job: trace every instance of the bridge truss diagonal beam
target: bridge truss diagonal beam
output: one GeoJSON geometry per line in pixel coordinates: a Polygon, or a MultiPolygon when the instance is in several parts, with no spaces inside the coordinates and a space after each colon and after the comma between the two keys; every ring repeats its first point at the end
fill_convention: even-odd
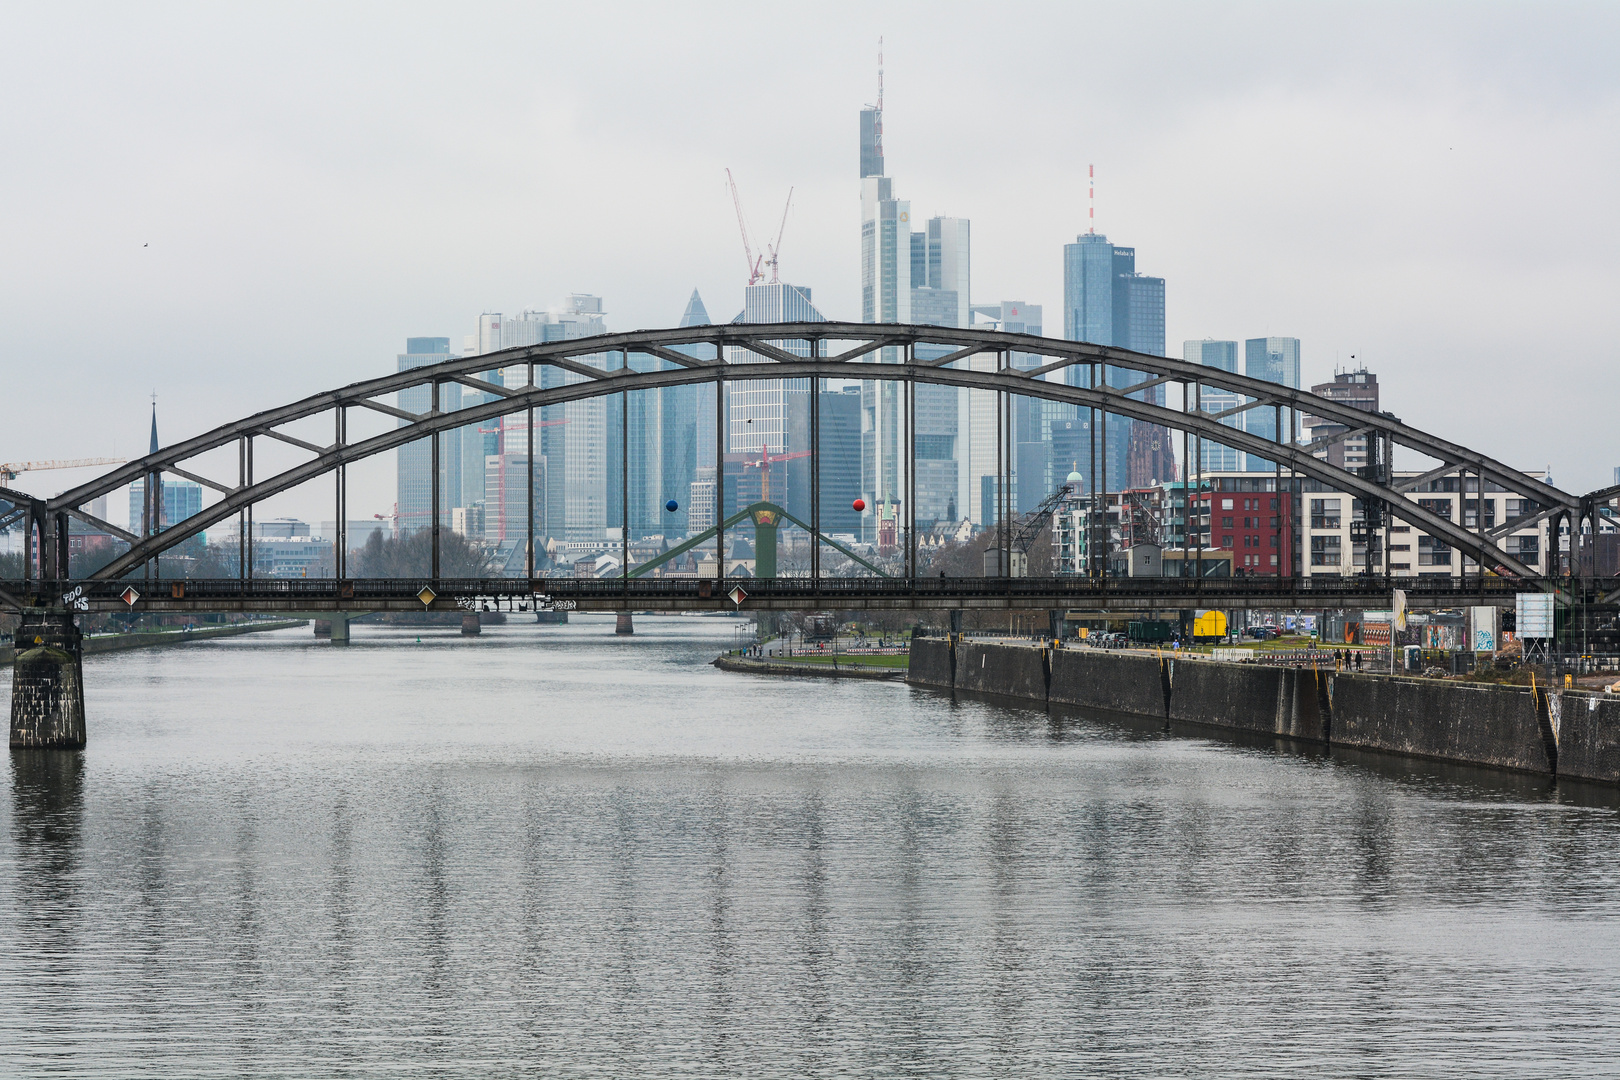
{"type": "Polygon", "coordinates": [[[1371,427],[1363,426],[1358,428],[1350,429],[1318,438],[1308,443],[1302,444],[1301,448],[1308,453],[1313,454],[1335,443],[1357,437],[1371,431],[1371,427]]]}
{"type": "Polygon", "coordinates": [[[1262,439],[1197,412],[1183,412],[1130,397],[1136,388],[1072,387],[1015,370],[975,371],[910,362],[854,364],[855,359],[895,345],[943,345],[964,354],[1018,352],[1057,357],[1061,366],[1095,363],[1137,371],[1153,380],[1202,384],[1379,434],[1432,458],[1448,460],[1545,505],[1577,510],[1578,499],[1490,458],[1385,416],[1368,425],[1368,413],[1299,390],[1187,362],[1090,344],[991,331],[924,326],[821,323],[735,324],[602,335],[465,357],[357,383],[228,424],[117,468],[48,502],[52,511],[79,505],[141,477],[245,437],[266,435],[300,445],[316,458],[240,489],[178,527],[144,540],[101,572],[116,577],[193,534],[270,496],[332,470],[446,430],[524,410],[619,392],[725,379],[840,378],[897,380],[996,391],[1069,403],[1177,429],[1260,456],[1362,498],[1398,503],[1401,518],[1490,564],[1529,578],[1535,572],[1483,539],[1405,499],[1401,493],[1314,458],[1305,447],[1262,439]],[[295,420],[353,406],[390,411],[374,398],[425,384],[459,381],[495,367],[545,363],[586,376],[586,381],[560,387],[509,389],[509,396],[452,413],[430,412],[392,431],[355,443],[320,448],[272,429],[295,420]],[[732,364],[721,361],[650,372],[596,367],[587,358],[705,344],[721,351],[731,345],[754,352],[767,361],[732,364]],[[829,358],[798,357],[770,343],[787,340],[824,341],[855,341],[861,343],[829,358]]]}
{"type": "Polygon", "coordinates": [[[1426,483],[1445,475],[1457,471],[1458,466],[1453,462],[1444,462],[1439,466],[1417,476],[1396,482],[1392,486],[1393,490],[1405,493],[1415,489],[1426,483]]]}
{"type": "Polygon", "coordinates": [[[631,351],[646,355],[650,355],[662,360],[687,368],[712,368],[723,365],[723,361],[713,360],[701,360],[661,346],[649,345],[631,351]]]}
{"type": "Polygon", "coordinates": [[[1222,420],[1251,410],[1258,407],[1275,404],[1271,398],[1252,401],[1217,412],[1208,414],[1212,420],[1222,420]]]}

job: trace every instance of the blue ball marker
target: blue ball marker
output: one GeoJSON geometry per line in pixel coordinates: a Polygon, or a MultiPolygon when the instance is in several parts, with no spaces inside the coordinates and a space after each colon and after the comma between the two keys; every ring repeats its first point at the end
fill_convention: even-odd
{"type": "Polygon", "coordinates": [[[666,511],[671,512],[675,512],[678,508],[678,503],[672,499],[666,502],[665,507],[666,511]]]}

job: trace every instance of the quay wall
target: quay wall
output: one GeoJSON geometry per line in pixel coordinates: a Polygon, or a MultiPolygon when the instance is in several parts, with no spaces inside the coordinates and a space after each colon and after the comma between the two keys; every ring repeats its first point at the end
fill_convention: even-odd
{"type": "Polygon", "coordinates": [[[1549,712],[1558,718],[1557,752],[1557,773],[1561,776],[1612,783],[1620,782],[1620,694],[1585,692],[1548,695],[1549,712]],[[1552,708],[1552,702],[1558,702],[1557,709],[1552,708]]]}
{"type": "Polygon", "coordinates": [[[906,672],[897,668],[871,668],[849,665],[836,668],[829,664],[801,663],[770,659],[720,655],[711,664],[724,671],[782,676],[803,676],[898,681],[906,678],[906,672]]]}
{"type": "Polygon", "coordinates": [[[950,690],[954,688],[953,667],[953,649],[947,639],[935,637],[915,637],[911,640],[908,681],[915,685],[937,689],[950,690]]]}
{"type": "Polygon", "coordinates": [[[1544,696],[1527,688],[1461,685],[1430,680],[1340,674],[1333,679],[1333,743],[1546,774],[1555,773],[1556,753],[1544,738],[1537,698],[1544,696]]]}
{"type": "Polygon", "coordinates": [[[998,694],[1027,699],[1046,700],[1047,682],[1045,670],[1045,650],[1034,648],[1016,648],[971,642],[964,642],[956,646],[956,688],[972,692],[998,694]]]}
{"type": "Polygon", "coordinates": [[[1620,784],[1620,695],[1484,685],[1214,661],[1164,654],[921,638],[913,640],[909,681],[918,687],[999,695],[1048,704],[1082,706],[1205,726],[1541,774],[1620,784]]]}
{"type": "Polygon", "coordinates": [[[1056,652],[1053,658],[1052,702],[1160,717],[1167,716],[1164,665],[1155,657],[1141,654],[1113,653],[1089,649],[1063,649],[1056,652]]]}

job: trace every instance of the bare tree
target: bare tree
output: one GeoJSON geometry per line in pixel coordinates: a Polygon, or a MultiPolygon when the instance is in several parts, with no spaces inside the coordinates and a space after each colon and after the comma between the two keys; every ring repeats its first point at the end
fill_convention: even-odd
{"type": "MultiPolygon", "coordinates": [[[[364,578],[421,578],[431,573],[432,534],[427,530],[420,530],[397,537],[384,538],[380,532],[373,532],[363,547],[354,552],[352,575],[364,578]]],[[[447,578],[482,578],[493,572],[494,560],[490,554],[458,533],[440,531],[440,576],[447,578]]]]}

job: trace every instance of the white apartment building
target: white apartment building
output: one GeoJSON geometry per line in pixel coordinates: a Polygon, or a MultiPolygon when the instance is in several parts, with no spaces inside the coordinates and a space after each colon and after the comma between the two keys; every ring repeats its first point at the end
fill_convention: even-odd
{"type": "MultiPolygon", "coordinates": [[[[1301,572],[1304,576],[1348,576],[1365,570],[1366,545],[1355,542],[1355,525],[1363,518],[1355,495],[1323,489],[1316,482],[1305,480],[1299,508],[1301,572]]],[[[1478,476],[1469,476],[1466,492],[1458,490],[1458,477],[1450,476],[1430,481],[1405,494],[1408,500],[1471,531],[1493,532],[1514,519],[1536,512],[1529,499],[1507,492],[1488,479],[1481,494],[1478,476]]],[[[1433,537],[1411,522],[1402,520],[1397,505],[1382,535],[1385,547],[1384,558],[1391,576],[1457,576],[1479,574],[1479,564],[1443,539],[1433,537]]],[[[1545,574],[1549,568],[1548,554],[1552,541],[1549,523],[1545,520],[1496,535],[1495,542],[1504,552],[1545,574]]],[[[1420,475],[1414,471],[1394,473],[1397,482],[1420,475]]],[[[1525,474],[1550,483],[1543,470],[1525,474]]],[[[1254,475],[1270,481],[1272,473],[1254,475]]]]}

